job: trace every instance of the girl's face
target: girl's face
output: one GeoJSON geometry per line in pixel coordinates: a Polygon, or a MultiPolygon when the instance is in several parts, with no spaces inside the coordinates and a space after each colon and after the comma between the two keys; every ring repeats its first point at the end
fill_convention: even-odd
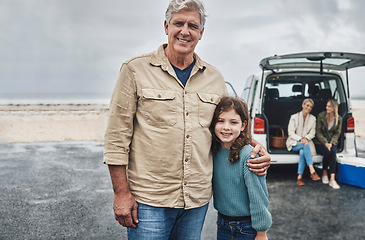
{"type": "Polygon", "coordinates": [[[334,113],[334,109],[329,101],[328,103],[327,101],[326,110],[328,114],[334,113]]]}
{"type": "Polygon", "coordinates": [[[226,149],[230,149],[231,145],[245,128],[247,123],[246,122],[242,122],[241,118],[234,109],[225,112],[223,112],[219,115],[218,120],[216,124],[214,129],[216,136],[220,139],[222,147],[226,149]]]}

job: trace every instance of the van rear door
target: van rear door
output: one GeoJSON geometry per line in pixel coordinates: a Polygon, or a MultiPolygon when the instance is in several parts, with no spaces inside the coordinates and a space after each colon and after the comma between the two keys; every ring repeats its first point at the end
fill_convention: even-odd
{"type": "Polygon", "coordinates": [[[269,57],[262,59],[260,63],[260,67],[264,70],[271,70],[289,68],[296,68],[294,69],[303,68],[313,68],[320,69],[322,66],[322,69],[328,69],[342,71],[362,66],[365,66],[365,54],[350,53],[330,52],[309,52],[307,53],[300,53],[284,55],[277,55],[269,57]]]}
{"type": "Polygon", "coordinates": [[[323,69],[332,70],[342,71],[346,71],[347,94],[350,96],[347,70],[358,67],[365,66],[365,54],[352,53],[336,52],[308,52],[306,53],[299,53],[284,55],[277,55],[269,57],[262,59],[260,63],[260,67],[264,70],[287,69],[289,68],[294,69],[319,69],[320,73],[323,74],[323,69]]]}

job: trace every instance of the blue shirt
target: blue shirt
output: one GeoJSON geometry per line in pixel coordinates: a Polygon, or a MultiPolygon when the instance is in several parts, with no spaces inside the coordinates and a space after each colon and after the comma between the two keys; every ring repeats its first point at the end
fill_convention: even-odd
{"type": "Polygon", "coordinates": [[[171,64],[178,78],[184,86],[185,86],[190,76],[192,69],[195,64],[195,58],[194,61],[186,68],[182,70],[178,68],[171,64]]]}
{"type": "Polygon", "coordinates": [[[213,157],[213,185],[214,207],[220,213],[229,216],[239,217],[240,216],[251,216],[252,226],[256,231],[265,231],[269,229],[272,223],[272,218],[268,208],[269,204],[267,187],[266,186],[266,176],[258,176],[254,173],[250,171],[247,165],[247,160],[250,159],[250,155],[253,149],[252,145],[247,145],[241,150],[239,160],[232,164],[228,159],[230,150],[221,148],[213,157]]]}

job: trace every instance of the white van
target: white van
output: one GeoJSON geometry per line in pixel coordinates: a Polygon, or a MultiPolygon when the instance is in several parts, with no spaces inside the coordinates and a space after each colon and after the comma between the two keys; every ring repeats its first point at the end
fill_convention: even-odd
{"type": "MultiPolygon", "coordinates": [[[[287,135],[287,129],[290,117],[294,113],[301,111],[303,98],[310,98],[314,100],[314,106],[311,113],[315,116],[320,112],[325,111],[325,107],[328,99],[333,98],[337,100],[339,104],[339,113],[343,120],[342,132],[339,141],[337,158],[353,157],[357,156],[355,141],[354,125],[355,121],[352,115],[349,87],[348,70],[356,67],[365,66],[365,54],[346,53],[334,52],[314,52],[312,53],[301,53],[268,57],[261,60],[260,65],[262,72],[256,75],[252,75],[247,78],[241,98],[247,102],[252,119],[252,128],[253,138],[266,147],[270,154],[274,164],[289,164],[298,163],[300,157],[297,153],[287,151],[286,147],[274,147],[270,142],[270,137],[277,136],[287,135]]],[[[323,156],[317,155],[312,158],[315,163],[320,163],[323,156]]]]}

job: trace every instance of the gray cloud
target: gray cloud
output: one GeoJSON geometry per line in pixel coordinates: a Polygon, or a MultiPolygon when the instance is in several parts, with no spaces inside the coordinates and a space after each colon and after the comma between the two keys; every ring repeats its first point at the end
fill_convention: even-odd
{"type": "MultiPolygon", "coordinates": [[[[27,0],[13,0],[0,2],[0,31],[5,34],[0,34],[0,78],[1,84],[0,93],[22,93],[33,92],[48,93],[87,92],[91,93],[104,92],[111,92],[122,62],[136,55],[152,51],[167,40],[163,30],[164,13],[169,0],[141,0],[135,1],[113,0],[106,1],[98,0],[27,0]]],[[[238,0],[226,1],[210,0],[205,2],[208,13],[207,25],[202,41],[198,44],[197,51],[202,58],[219,68],[225,77],[240,91],[246,76],[259,71],[258,64],[261,59],[270,55],[306,51],[342,51],[365,52],[364,37],[364,15],[361,11],[365,6],[365,2],[358,0],[337,1],[319,0],[295,1],[283,0],[271,1],[257,0],[259,1],[238,0]]],[[[363,93],[364,87],[359,86],[360,80],[355,80],[354,92],[363,93]]]]}

